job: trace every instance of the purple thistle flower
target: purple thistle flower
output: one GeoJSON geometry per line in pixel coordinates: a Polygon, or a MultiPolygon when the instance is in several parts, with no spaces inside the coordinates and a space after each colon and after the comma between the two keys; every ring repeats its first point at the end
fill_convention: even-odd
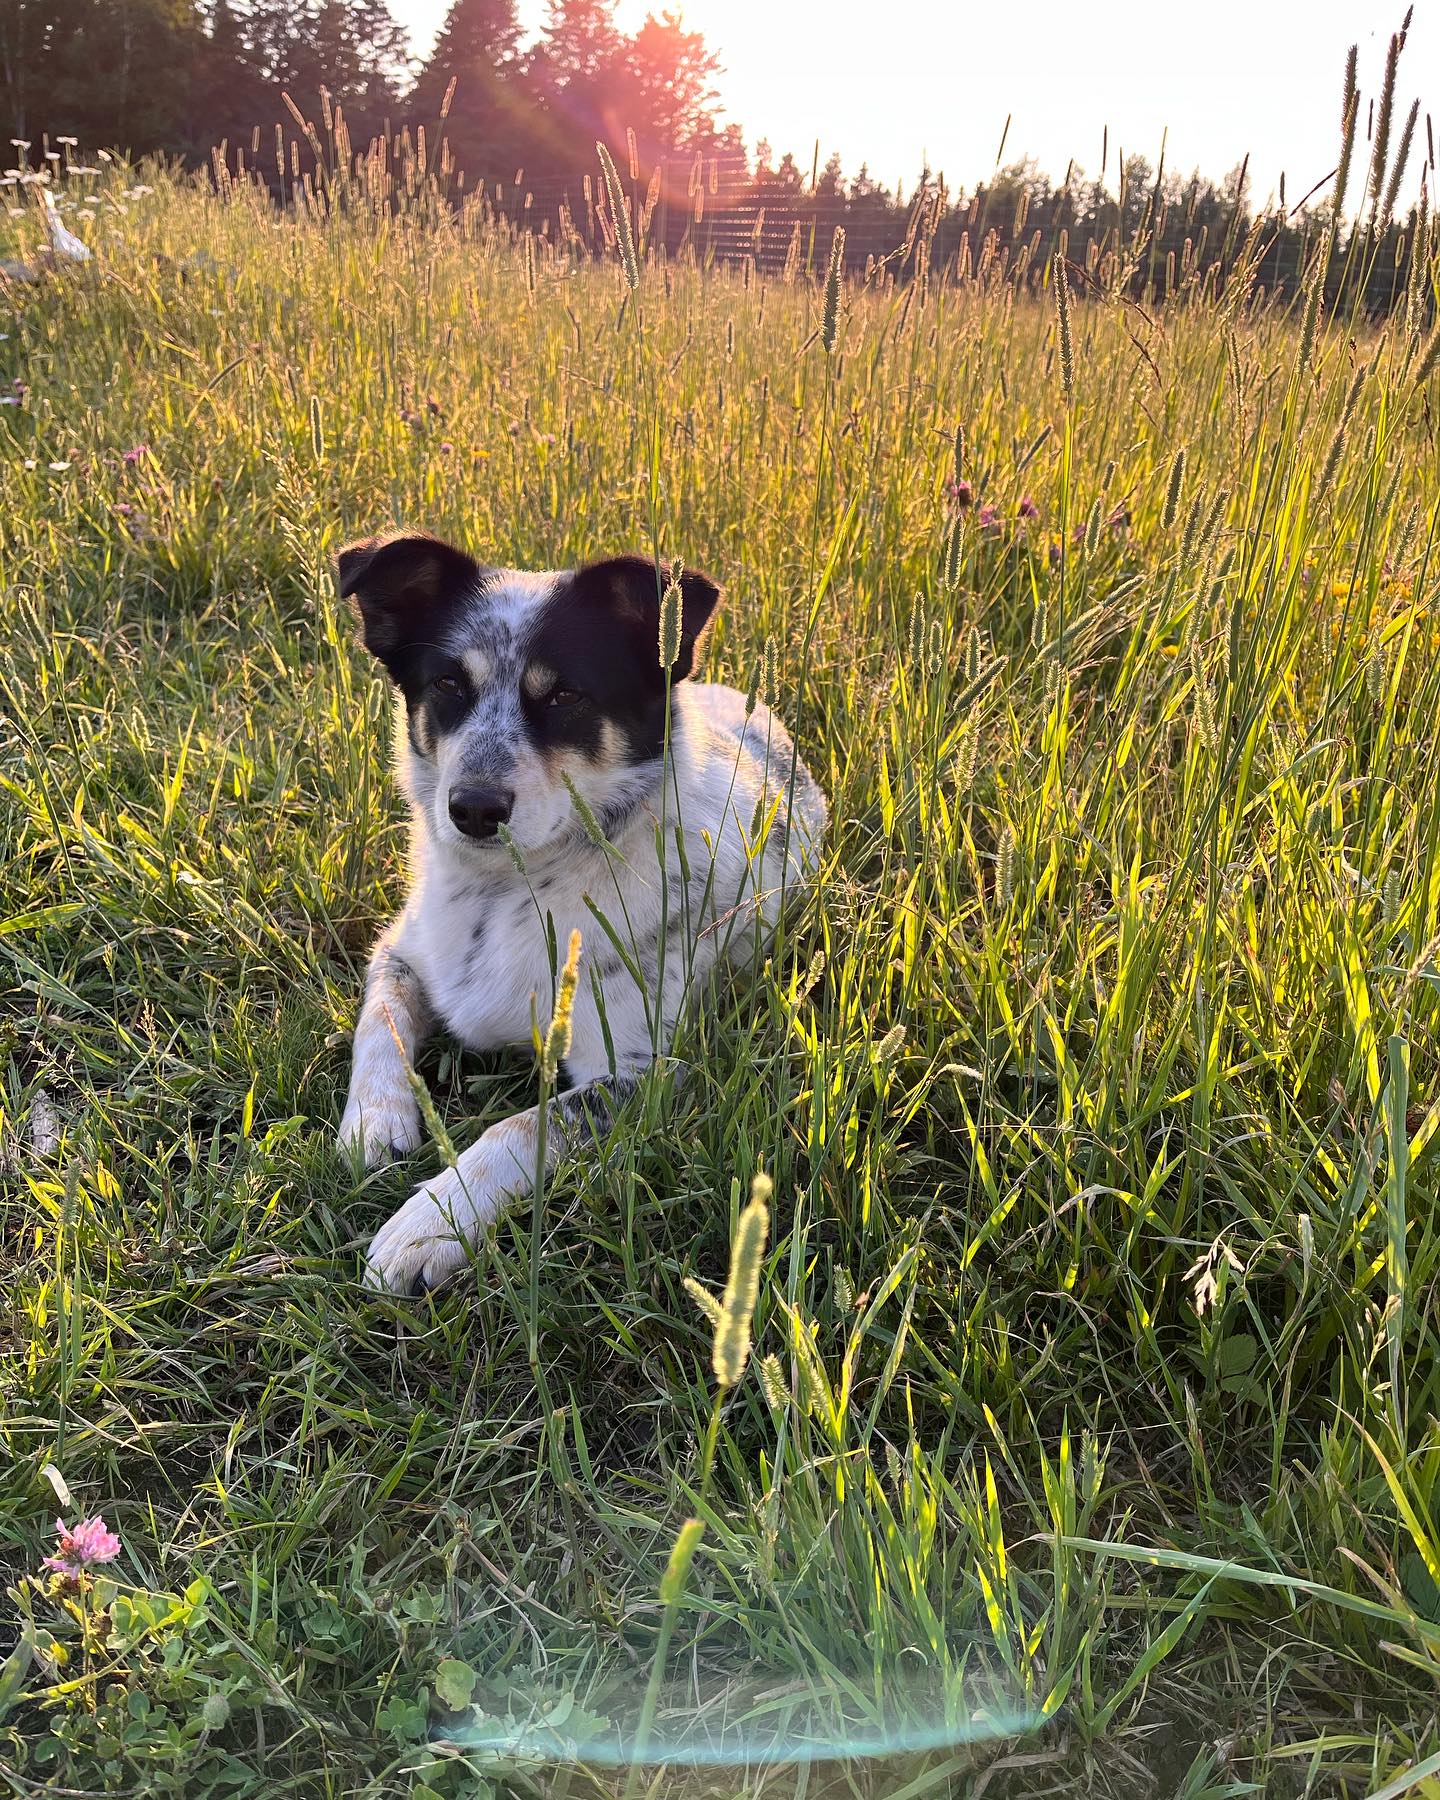
{"type": "Polygon", "coordinates": [[[444,441],[438,447],[440,454],[445,455],[453,453],[454,445],[448,441],[444,441]]]}
{"type": "Polygon", "coordinates": [[[98,1515],[91,1519],[82,1519],[74,1527],[67,1527],[63,1520],[56,1519],[58,1539],[56,1553],[43,1559],[43,1566],[63,1575],[77,1576],[87,1568],[112,1561],[118,1556],[121,1547],[119,1538],[106,1527],[103,1517],[98,1515]]]}
{"type": "Polygon", "coordinates": [[[1026,495],[1021,498],[1018,508],[1018,515],[1022,520],[1039,519],[1039,509],[1032,497],[1026,495]]]}
{"type": "Polygon", "coordinates": [[[973,490],[968,480],[952,480],[947,481],[945,491],[952,504],[959,510],[969,509],[973,501],[973,490]]]}
{"type": "Polygon", "coordinates": [[[147,443],[139,443],[123,453],[123,461],[126,466],[137,466],[149,453],[149,447],[147,443]]]}
{"type": "Polygon", "coordinates": [[[113,505],[112,510],[115,514],[123,518],[128,518],[134,514],[136,509],[133,505],[125,502],[118,502],[113,505]]]}
{"type": "Polygon", "coordinates": [[[977,521],[981,529],[988,533],[997,534],[1001,529],[1001,521],[998,508],[989,502],[981,506],[977,514],[977,521]]]}

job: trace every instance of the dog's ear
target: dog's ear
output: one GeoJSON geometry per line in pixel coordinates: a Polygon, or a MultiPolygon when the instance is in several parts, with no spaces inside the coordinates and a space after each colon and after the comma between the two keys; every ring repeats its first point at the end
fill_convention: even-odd
{"type": "Polygon", "coordinates": [[[355,600],[366,647],[395,674],[397,661],[411,644],[433,642],[447,615],[474,590],[481,567],[465,552],[425,533],[363,539],[340,550],[337,562],[339,595],[355,600]]]}
{"type": "MultiPolygon", "coordinates": [[[[608,606],[632,635],[638,654],[652,658],[660,671],[661,599],[673,581],[670,567],[633,554],[592,563],[575,572],[575,594],[586,606],[608,606]]],[[[718,604],[722,590],[708,575],[682,566],[680,582],[680,626],[678,654],[670,672],[673,680],[685,679],[693,670],[696,646],[718,604]]]]}

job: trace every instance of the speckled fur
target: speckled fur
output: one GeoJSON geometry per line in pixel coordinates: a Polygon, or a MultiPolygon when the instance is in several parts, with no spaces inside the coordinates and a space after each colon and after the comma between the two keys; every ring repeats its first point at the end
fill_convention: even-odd
{"type": "MultiPolygon", "coordinates": [[[[537,631],[570,576],[490,570],[448,615],[442,648],[465,661],[477,693],[462,723],[432,741],[415,706],[397,711],[397,760],[412,819],[412,877],[407,900],[372,955],[355,1041],[351,1090],[340,1129],[341,1148],[369,1163],[414,1150],[423,1135],[407,1066],[435,1022],[477,1051],[528,1043],[554,1004],[550,941],[563,951],[573,927],[582,931],[584,954],[565,1073],[571,1088],[553,1104],[547,1143],[549,1160],[608,1124],[651,1061],[668,1052],[677,1019],[720,959],[749,956],[774,928],[784,894],[813,872],[826,822],[826,803],[783,727],[762,703],[747,715],[744,695],[719,685],[677,681],[670,688],[670,756],[636,761],[612,731],[598,730],[590,753],[541,751],[527,737],[520,703],[537,631]],[[456,781],[503,781],[516,792],[510,827],[523,875],[505,844],[467,839],[449,821],[446,796],[456,781]],[[608,833],[608,847],[592,843],[564,779],[566,774],[608,833]],[[621,958],[585,903],[588,895],[628,942],[621,958]],[[669,839],[663,868],[656,855],[656,823],[665,816],[669,839]]],[[[465,1264],[466,1249],[513,1199],[532,1191],[537,1151],[537,1111],[531,1109],[490,1127],[448,1170],[423,1184],[379,1230],[369,1249],[368,1278],[378,1286],[409,1292],[433,1285],[465,1264]]]]}

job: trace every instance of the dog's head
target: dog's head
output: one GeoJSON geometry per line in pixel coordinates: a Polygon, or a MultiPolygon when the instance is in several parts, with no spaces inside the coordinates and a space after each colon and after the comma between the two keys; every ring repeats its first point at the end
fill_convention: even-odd
{"type": "Polygon", "coordinates": [[[698,638],[714,612],[720,591],[708,577],[688,570],[681,575],[679,652],[668,673],[660,661],[660,613],[670,573],[650,560],[631,555],[592,563],[573,571],[536,573],[483,567],[465,552],[428,535],[368,539],[340,551],[339,592],[355,601],[365,644],[384,666],[404,700],[407,726],[406,783],[436,842],[491,855],[503,824],[524,853],[569,839],[580,827],[566,777],[609,831],[651,786],[664,743],[667,685],[691,673],[698,638]]]}

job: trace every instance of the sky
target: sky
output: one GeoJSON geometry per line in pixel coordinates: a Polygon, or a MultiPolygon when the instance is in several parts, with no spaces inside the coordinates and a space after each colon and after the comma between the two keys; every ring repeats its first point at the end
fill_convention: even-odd
{"type": "MultiPolygon", "coordinates": [[[[909,188],[926,160],[956,188],[971,187],[992,169],[1009,114],[1005,161],[1028,155],[1057,181],[1072,158],[1090,176],[1100,173],[1103,127],[1109,126],[1110,175],[1119,149],[1155,160],[1168,128],[1167,168],[1222,177],[1250,151],[1254,199],[1275,193],[1283,169],[1291,205],[1335,166],[1344,58],[1351,42],[1359,45],[1359,82],[1365,100],[1378,94],[1389,35],[1403,19],[1405,0],[1215,0],[1194,7],[1169,0],[1099,0],[1090,6],[1047,0],[978,5],[957,0],[806,0],[619,0],[616,19],[629,31],[666,3],[704,36],[723,64],[717,83],[725,118],[739,120],[749,146],[764,137],[808,168],[818,139],[821,164],[836,150],[848,175],[866,161],[874,178],[909,188]]],[[[1397,131],[1412,98],[1421,97],[1421,119],[1405,194],[1416,192],[1427,106],[1440,112],[1440,3],[1420,0],[1400,67],[1397,131]]],[[[429,47],[449,0],[390,0],[420,55],[429,47]]],[[[544,0],[519,0],[520,17],[532,33],[545,15],[544,0]]]]}

